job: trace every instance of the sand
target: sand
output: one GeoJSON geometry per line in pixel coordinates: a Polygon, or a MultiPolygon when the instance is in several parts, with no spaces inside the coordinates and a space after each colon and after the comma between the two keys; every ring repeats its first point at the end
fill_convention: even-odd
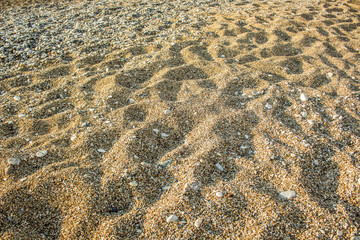
{"type": "MultiPolygon", "coordinates": [[[[183,1],[146,3],[154,8],[167,7],[173,10],[160,14],[181,14],[183,8],[199,22],[188,23],[184,20],[175,19],[166,26],[167,35],[145,36],[139,33],[124,40],[122,47],[109,47],[99,55],[99,50],[81,54],[74,51],[67,60],[48,60],[52,54],[32,66],[3,59],[0,83],[0,239],[360,239],[360,163],[360,115],[359,111],[360,91],[360,7],[357,1],[255,1],[220,1],[198,3],[183,1]]],[[[140,1],[111,2],[112,6],[128,6],[125,15],[135,19],[131,8],[143,6],[140,1]]],[[[2,9],[0,19],[5,19],[18,5],[14,3],[2,9]]],[[[82,2],[59,3],[64,9],[71,6],[87,9],[82,2]]],[[[42,6],[45,10],[48,5],[31,4],[25,8],[29,13],[42,6]]],[[[149,27],[162,27],[155,14],[149,27]]]]}

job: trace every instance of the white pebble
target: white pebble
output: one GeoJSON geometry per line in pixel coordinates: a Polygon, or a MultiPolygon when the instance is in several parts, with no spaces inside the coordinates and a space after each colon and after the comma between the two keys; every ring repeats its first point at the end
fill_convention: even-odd
{"type": "Polygon", "coordinates": [[[218,163],[214,165],[221,171],[224,171],[224,168],[218,163]]]}
{"type": "Polygon", "coordinates": [[[281,198],[287,200],[295,198],[297,194],[296,193],[295,191],[282,191],[284,192],[280,192],[279,195],[281,198]]]}
{"type": "Polygon", "coordinates": [[[41,157],[40,158],[45,156],[48,152],[47,150],[41,150],[43,151],[38,151],[36,154],[37,157],[41,157]]]}
{"type": "Polygon", "coordinates": [[[22,99],[18,96],[14,96],[13,99],[17,101],[21,100],[22,99]]]}
{"type": "Polygon", "coordinates": [[[330,79],[333,75],[333,73],[329,72],[328,74],[327,72],[327,75],[330,79]]]}
{"type": "Polygon", "coordinates": [[[267,103],[266,102],[265,107],[268,109],[272,109],[273,107],[271,104],[267,103]]]}
{"type": "Polygon", "coordinates": [[[22,118],[26,116],[25,114],[19,114],[18,117],[22,118]]]}
{"type": "Polygon", "coordinates": [[[197,219],[194,224],[196,228],[200,228],[200,226],[201,226],[203,222],[203,218],[201,217],[197,219]]]}
{"type": "Polygon", "coordinates": [[[10,158],[7,160],[8,164],[13,165],[19,165],[20,161],[20,159],[11,157],[12,158],[10,158]]]}
{"type": "Polygon", "coordinates": [[[134,187],[138,186],[138,182],[137,181],[133,181],[129,183],[130,185],[130,186],[134,187]]]}
{"type": "Polygon", "coordinates": [[[98,152],[103,153],[105,153],[107,151],[103,149],[98,149],[98,152]]]}
{"type": "Polygon", "coordinates": [[[76,141],[74,140],[78,137],[77,136],[76,134],[73,134],[70,139],[72,141],[76,141]]]}
{"type": "Polygon", "coordinates": [[[136,103],[135,102],[135,100],[133,99],[129,99],[130,104],[136,103]]]}
{"type": "Polygon", "coordinates": [[[171,216],[167,217],[166,221],[169,223],[174,222],[176,222],[178,219],[179,218],[175,215],[169,215],[171,216]]]}
{"type": "Polygon", "coordinates": [[[301,93],[300,98],[301,101],[307,101],[308,100],[308,96],[304,93],[301,93]]]}
{"type": "Polygon", "coordinates": [[[172,111],[168,109],[163,112],[166,114],[170,114],[171,112],[172,111]]]}
{"type": "Polygon", "coordinates": [[[163,133],[161,133],[161,137],[164,138],[170,137],[169,136],[169,134],[163,133]]]}
{"type": "Polygon", "coordinates": [[[203,185],[199,182],[194,182],[189,184],[187,183],[185,187],[186,189],[188,185],[190,189],[194,191],[199,191],[201,189],[201,185],[203,185]]]}
{"type": "Polygon", "coordinates": [[[158,134],[160,130],[158,129],[153,129],[153,131],[157,134],[158,134]]]}
{"type": "Polygon", "coordinates": [[[223,193],[221,192],[216,192],[216,194],[215,195],[220,198],[221,197],[223,197],[223,193]]]}
{"type": "Polygon", "coordinates": [[[313,161],[314,165],[318,166],[319,164],[318,160],[316,159],[313,161]]]}

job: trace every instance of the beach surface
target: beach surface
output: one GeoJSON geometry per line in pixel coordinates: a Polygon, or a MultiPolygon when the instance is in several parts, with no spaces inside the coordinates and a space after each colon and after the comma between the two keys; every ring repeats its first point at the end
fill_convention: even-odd
{"type": "Polygon", "coordinates": [[[274,0],[136,1],[95,0],[91,1],[0,1],[0,239],[337,239],[360,239],[360,174],[360,1],[321,0],[287,1],[274,0]]]}

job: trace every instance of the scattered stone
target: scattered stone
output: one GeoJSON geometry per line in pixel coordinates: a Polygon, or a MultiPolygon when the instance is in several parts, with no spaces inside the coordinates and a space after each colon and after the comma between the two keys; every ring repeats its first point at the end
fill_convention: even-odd
{"type": "Polygon", "coordinates": [[[102,149],[98,149],[98,152],[102,153],[106,153],[106,150],[101,148],[102,149]]]}
{"type": "Polygon", "coordinates": [[[82,127],[84,127],[85,128],[90,126],[90,124],[91,123],[86,122],[82,123],[82,127]]]}
{"type": "Polygon", "coordinates": [[[215,195],[220,198],[223,197],[223,193],[221,192],[216,192],[216,194],[215,195]]]}
{"type": "Polygon", "coordinates": [[[161,137],[164,138],[170,137],[169,136],[169,134],[163,133],[161,133],[161,137]]]}
{"type": "Polygon", "coordinates": [[[40,158],[45,156],[46,154],[47,156],[48,151],[46,150],[41,150],[43,151],[38,151],[36,154],[36,156],[40,158]]]}
{"type": "Polygon", "coordinates": [[[11,157],[7,160],[8,164],[13,165],[19,165],[20,163],[20,159],[11,157]]]}
{"type": "Polygon", "coordinates": [[[137,181],[133,181],[129,183],[130,185],[130,186],[134,187],[138,186],[138,182],[137,181]]]}
{"type": "Polygon", "coordinates": [[[167,161],[160,162],[158,165],[162,167],[166,168],[170,166],[172,162],[172,160],[165,160],[167,161]]]}
{"type": "Polygon", "coordinates": [[[327,75],[329,78],[333,77],[333,73],[329,72],[328,74],[327,72],[327,75]]]}
{"type": "Polygon", "coordinates": [[[168,109],[163,112],[166,114],[170,114],[171,112],[172,111],[168,109]]]}
{"type": "Polygon", "coordinates": [[[289,200],[295,198],[297,194],[296,193],[295,191],[284,191],[279,193],[280,198],[287,200],[289,200]]]}
{"type": "Polygon", "coordinates": [[[313,161],[314,165],[318,166],[319,164],[318,160],[316,159],[313,161]]]}
{"type": "Polygon", "coordinates": [[[71,141],[75,141],[77,137],[77,135],[75,134],[73,134],[70,139],[71,141]]]}
{"type": "Polygon", "coordinates": [[[217,170],[224,171],[224,168],[218,163],[215,164],[215,166],[219,169],[217,170]]]}
{"type": "Polygon", "coordinates": [[[160,130],[158,129],[153,129],[153,131],[157,134],[158,134],[160,130]]]}
{"type": "Polygon", "coordinates": [[[203,218],[201,217],[197,219],[194,224],[196,228],[200,228],[203,222],[203,218]]]}
{"type": "Polygon", "coordinates": [[[25,117],[27,115],[23,114],[19,114],[18,117],[21,118],[25,117]]]}
{"type": "Polygon", "coordinates": [[[175,215],[169,215],[171,216],[167,217],[166,221],[169,223],[174,222],[176,222],[178,219],[179,218],[175,215]]]}
{"type": "Polygon", "coordinates": [[[131,104],[135,103],[135,100],[133,99],[129,99],[129,103],[131,104]]]}
{"type": "Polygon", "coordinates": [[[300,100],[303,101],[303,102],[308,100],[308,96],[304,93],[301,93],[300,96],[300,100]]]}
{"type": "Polygon", "coordinates": [[[273,107],[271,104],[267,103],[266,102],[265,107],[268,109],[272,109],[273,107]]]}
{"type": "Polygon", "coordinates": [[[203,185],[199,182],[195,182],[188,184],[188,182],[185,186],[185,189],[189,187],[191,190],[195,191],[199,191],[201,189],[201,185],[203,185]]]}
{"type": "Polygon", "coordinates": [[[21,100],[22,99],[18,96],[14,96],[13,99],[17,101],[21,100]]]}

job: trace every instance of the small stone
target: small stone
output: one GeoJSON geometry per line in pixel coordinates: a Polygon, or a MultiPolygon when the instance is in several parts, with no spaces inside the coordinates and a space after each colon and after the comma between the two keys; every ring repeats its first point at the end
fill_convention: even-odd
{"type": "Polygon", "coordinates": [[[319,165],[319,161],[316,159],[313,161],[314,165],[318,166],[319,165]]]}
{"type": "Polygon", "coordinates": [[[308,100],[308,96],[304,93],[301,93],[300,96],[300,100],[303,101],[303,102],[308,100]]]}
{"type": "Polygon", "coordinates": [[[201,187],[202,184],[198,182],[194,182],[189,184],[188,185],[187,183],[185,187],[189,186],[190,189],[194,191],[198,191],[202,188],[201,187]]]}
{"type": "Polygon", "coordinates": [[[176,222],[178,219],[179,218],[175,215],[169,215],[171,216],[167,217],[166,222],[171,223],[172,222],[176,222]]]}
{"type": "Polygon", "coordinates": [[[101,153],[105,153],[107,151],[103,149],[98,149],[97,151],[101,153]]]}
{"type": "Polygon", "coordinates": [[[194,224],[196,228],[200,228],[203,222],[203,218],[201,217],[197,219],[194,224]]]}
{"type": "Polygon", "coordinates": [[[19,165],[20,163],[20,159],[11,157],[12,158],[10,158],[7,160],[8,164],[13,165],[19,165]]]}
{"type": "Polygon", "coordinates": [[[153,131],[157,134],[158,134],[160,130],[158,129],[153,129],[153,131]]]}
{"type": "Polygon", "coordinates": [[[130,186],[134,187],[138,186],[138,182],[137,181],[133,181],[129,183],[130,185],[130,186]]]}
{"type": "Polygon", "coordinates": [[[161,137],[164,138],[170,137],[169,136],[169,134],[163,133],[161,133],[161,137]]]}
{"type": "Polygon", "coordinates": [[[221,171],[224,171],[224,168],[218,163],[214,165],[221,171]]]}
{"type": "Polygon", "coordinates": [[[268,109],[272,109],[273,107],[271,104],[267,103],[266,102],[265,107],[268,109]]]}
{"type": "Polygon", "coordinates": [[[308,97],[305,93],[301,93],[303,94],[300,94],[300,99],[302,102],[306,102],[309,98],[308,97]]]}
{"type": "Polygon", "coordinates": [[[23,114],[19,114],[18,117],[21,118],[25,117],[27,115],[23,114]]]}
{"type": "Polygon", "coordinates": [[[82,122],[82,127],[88,127],[90,124],[91,123],[85,122],[83,124],[82,122]]]}
{"type": "Polygon", "coordinates": [[[77,137],[77,135],[75,134],[73,134],[70,139],[71,141],[75,141],[77,137]]]}
{"type": "Polygon", "coordinates": [[[18,96],[14,96],[13,99],[17,101],[21,100],[22,99],[18,96]]]}
{"type": "Polygon", "coordinates": [[[333,73],[329,72],[328,74],[327,72],[327,75],[329,78],[333,77],[333,73]]]}
{"type": "Polygon", "coordinates": [[[295,198],[297,194],[296,193],[295,191],[284,191],[279,193],[280,198],[287,200],[289,200],[295,198]]]}
{"type": "Polygon", "coordinates": [[[220,198],[221,197],[223,197],[223,193],[221,192],[216,192],[216,194],[215,195],[220,198]]]}
{"type": "Polygon", "coordinates": [[[168,109],[163,112],[166,114],[170,114],[171,112],[172,111],[168,109]]]}
{"type": "Polygon", "coordinates": [[[41,150],[43,151],[38,151],[36,154],[37,157],[41,157],[40,158],[45,156],[48,152],[47,150],[41,150]]]}
{"type": "Polygon", "coordinates": [[[131,104],[135,103],[135,100],[133,99],[129,99],[129,103],[131,104]]]}

